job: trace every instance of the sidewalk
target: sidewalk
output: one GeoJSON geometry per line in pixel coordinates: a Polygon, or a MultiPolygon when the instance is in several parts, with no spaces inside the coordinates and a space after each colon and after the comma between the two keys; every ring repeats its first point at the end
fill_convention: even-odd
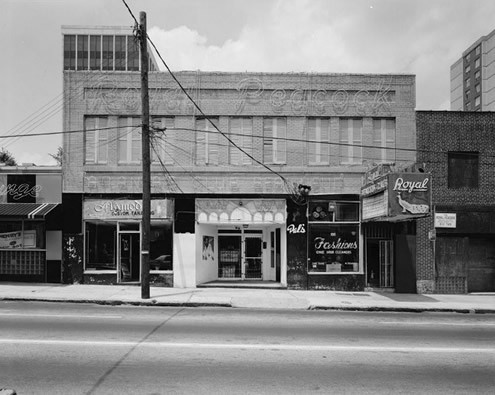
{"type": "Polygon", "coordinates": [[[78,285],[15,283],[0,283],[0,301],[38,301],[105,304],[110,305],[118,305],[122,304],[148,306],[218,307],[276,309],[374,311],[448,312],[471,313],[495,313],[495,293],[458,295],[443,295],[431,294],[425,295],[367,292],[321,291],[314,291],[278,289],[202,288],[189,288],[185,289],[175,288],[150,287],[150,299],[141,299],[141,286],[111,285],[78,285]]]}

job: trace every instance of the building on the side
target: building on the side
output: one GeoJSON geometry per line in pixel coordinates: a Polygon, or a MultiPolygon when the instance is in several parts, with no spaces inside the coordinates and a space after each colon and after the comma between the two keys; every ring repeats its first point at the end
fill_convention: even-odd
{"type": "Polygon", "coordinates": [[[33,282],[41,282],[60,283],[62,276],[61,272],[62,252],[62,214],[61,210],[62,192],[62,175],[60,166],[36,166],[32,164],[23,164],[19,166],[0,166],[0,281],[33,282]]]}
{"type": "MultiPolygon", "coordinates": [[[[182,71],[174,74],[201,111],[192,103],[168,72],[150,71],[149,88],[152,132],[150,284],[180,287],[194,287],[234,281],[266,282],[275,286],[302,289],[364,290],[367,285],[367,260],[382,261],[395,273],[402,271],[401,262],[396,262],[392,243],[397,232],[408,233],[407,227],[390,224],[363,223],[361,215],[361,189],[364,173],[371,167],[384,162],[404,166],[415,162],[415,79],[414,75],[370,74],[216,72],[182,71]]],[[[142,178],[141,153],[141,100],[139,71],[122,68],[130,54],[117,54],[117,48],[128,48],[132,37],[122,29],[106,30],[64,27],[64,131],[85,131],[63,134],[63,149],[67,159],[63,164],[64,262],[68,282],[101,283],[140,283],[140,261],[142,178]],[[92,37],[100,35],[102,45],[92,47],[92,37]],[[108,59],[105,67],[90,67],[103,59],[108,59]]],[[[386,279],[373,283],[374,287],[394,288],[394,283],[386,279]]]]}
{"type": "Polygon", "coordinates": [[[495,111],[495,30],[485,36],[483,36],[477,40],[463,52],[461,57],[451,66],[450,73],[450,98],[451,110],[456,111],[495,111]]]}
{"type": "Polygon", "coordinates": [[[448,293],[495,292],[495,179],[493,174],[495,155],[495,112],[418,111],[416,122],[417,128],[418,162],[423,163],[426,170],[432,174],[434,186],[432,200],[434,216],[418,220],[417,233],[417,271],[421,292],[448,293]]]}

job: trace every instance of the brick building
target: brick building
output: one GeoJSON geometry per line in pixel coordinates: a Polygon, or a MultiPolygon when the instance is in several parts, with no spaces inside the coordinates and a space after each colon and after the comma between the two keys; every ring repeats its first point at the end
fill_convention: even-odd
{"type": "Polygon", "coordinates": [[[418,292],[457,293],[495,291],[495,179],[493,174],[495,155],[495,112],[485,112],[418,111],[417,116],[418,162],[425,164],[425,168],[432,173],[434,185],[433,190],[434,216],[419,220],[417,230],[417,266],[418,292]]]}
{"type": "MultiPolygon", "coordinates": [[[[415,161],[415,80],[413,75],[180,72],[174,74],[207,117],[197,110],[168,73],[154,71],[149,74],[153,158],[151,168],[152,198],[151,283],[179,287],[195,287],[215,281],[261,281],[292,288],[362,290],[366,285],[366,232],[361,222],[360,191],[364,172],[372,165],[383,162],[409,164],[415,161]],[[299,185],[312,187],[308,197],[300,196],[299,185]]],[[[140,75],[137,71],[117,69],[117,53],[106,55],[112,62],[106,69],[91,69],[92,57],[102,58],[104,54],[81,45],[82,51],[64,51],[65,63],[75,65],[64,69],[64,130],[85,132],[64,134],[63,205],[71,215],[65,218],[64,232],[65,258],[66,280],[98,283],[139,282],[140,278],[141,192],[140,75]]],[[[65,46],[77,48],[94,34],[92,29],[64,27],[63,31],[65,46]]],[[[116,48],[123,30],[107,30],[101,35],[109,48],[116,48]]],[[[381,237],[391,238],[391,227],[381,237]]],[[[376,225],[367,225],[371,234],[376,225]]]]}

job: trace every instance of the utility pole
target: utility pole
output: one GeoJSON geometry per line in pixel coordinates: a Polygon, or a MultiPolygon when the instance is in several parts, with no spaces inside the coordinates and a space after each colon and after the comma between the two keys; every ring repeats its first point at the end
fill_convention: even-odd
{"type": "Polygon", "coordinates": [[[148,71],[147,32],[146,13],[141,10],[140,15],[139,37],[141,58],[140,57],[141,73],[141,90],[142,112],[142,183],[143,187],[142,206],[142,232],[141,255],[141,299],[150,299],[149,265],[150,235],[151,199],[150,164],[150,147],[149,124],[150,115],[149,112],[148,71]]]}

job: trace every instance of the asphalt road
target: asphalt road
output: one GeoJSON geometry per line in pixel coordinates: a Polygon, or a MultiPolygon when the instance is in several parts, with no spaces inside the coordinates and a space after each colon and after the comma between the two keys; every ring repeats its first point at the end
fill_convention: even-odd
{"type": "Polygon", "coordinates": [[[264,310],[106,306],[75,304],[0,302],[0,387],[14,388],[18,394],[230,394],[375,393],[386,394],[409,393],[454,393],[489,394],[495,387],[495,315],[433,314],[358,312],[264,310]]]}

